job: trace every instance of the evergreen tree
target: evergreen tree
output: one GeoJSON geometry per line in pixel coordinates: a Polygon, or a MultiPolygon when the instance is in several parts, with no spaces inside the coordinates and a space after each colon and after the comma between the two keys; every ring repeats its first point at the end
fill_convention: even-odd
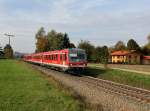
{"type": "Polygon", "coordinates": [[[62,41],[62,49],[69,48],[70,46],[70,41],[67,33],[65,33],[62,41]]]}
{"type": "Polygon", "coordinates": [[[13,51],[12,47],[8,44],[4,47],[4,57],[8,59],[13,58],[13,51]]]}
{"type": "Polygon", "coordinates": [[[127,44],[128,51],[129,50],[136,50],[140,51],[140,47],[135,40],[131,39],[130,39],[127,44]]]}

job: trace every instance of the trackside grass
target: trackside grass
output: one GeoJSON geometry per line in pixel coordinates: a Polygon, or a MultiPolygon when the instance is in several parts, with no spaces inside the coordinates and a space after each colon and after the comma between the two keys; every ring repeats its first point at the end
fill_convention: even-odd
{"type": "Polygon", "coordinates": [[[99,67],[91,66],[89,66],[87,70],[84,74],[85,75],[87,75],[103,79],[109,80],[120,83],[129,85],[137,87],[144,88],[150,90],[150,76],[148,75],[147,75],[136,73],[125,71],[118,70],[114,69],[107,69],[107,70],[103,68],[99,67]]]}
{"type": "Polygon", "coordinates": [[[31,68],[31,69],[25,64],[24,63],[13,60],[0,60],[0,111],[79,111],[83,110],[83,108],[81,104],[70,95],[64,91],[57,88],[47,80],[40,74],[37,73],[41,73],[36,71],[31,68]]]}

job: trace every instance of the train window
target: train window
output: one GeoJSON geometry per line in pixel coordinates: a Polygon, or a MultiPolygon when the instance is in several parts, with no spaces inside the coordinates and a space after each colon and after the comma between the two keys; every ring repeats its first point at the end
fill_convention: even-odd
{"type": "Polygon", "coordinates": [[[60,54],[60,60],[62,60],[62,54],[60,54]]]}
{"type": "Polygon", "coordinates": [[[58,60],[58,54],[56,54],[56,60],[58,60]]]}
{"type": "Polygon", "coordinates": [[[49,60],[49,55],[47,55],[47,60],[49,60]]]}
{"type": "Polygon", "coordinates": [[[52,60],[54,60],[54,55],[52,55],[52,60]]]}
{"type": "Polygon", "coordinates": [[[49,60],[49,55],[47,55],[47,60],[49,60]]]}
{"type": "Polygon", "coordinates": [[[56,59],[56,55],[54,55],[54,61],[56,59]]]}
{"type": "Polygon", "coordinates": [[[50,60],[52,60],[52,55],[50,55],[50,60]]]}

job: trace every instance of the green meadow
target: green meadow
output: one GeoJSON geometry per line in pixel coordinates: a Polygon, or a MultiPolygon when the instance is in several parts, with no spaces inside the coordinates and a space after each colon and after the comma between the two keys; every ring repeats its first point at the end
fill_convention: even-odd
{"type": "Polygon", "coordinates": [[[26,64],[25,63],[14,60],[0,60],[0,111],[82,111],[83,109],[81,103],[68,93],[62,89],[58,88],[54,83],[49,81],[42,75],[38,71],[34,70],[26,64]]]}
{"type": "Polygon", "coordinates": [[[99,67],[89,65],[89,68],[88,66],[86,73],[85,71],[85,75],[91,76],[103,79],[112,81],[124,84],[133,86],[141,88],[144,88],[150,90],[150,75],[146,75],[132,72],[124,71],[113,69],[106,69],[99,67]]]}

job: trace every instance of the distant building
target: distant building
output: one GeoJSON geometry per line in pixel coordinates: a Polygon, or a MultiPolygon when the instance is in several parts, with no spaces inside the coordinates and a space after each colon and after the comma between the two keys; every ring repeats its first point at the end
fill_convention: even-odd
{"type": "Polygon", "coordinates": [[[150,65],[150,56],[143,56],[143,58],[142,63],[145,64],[150,65]]]}
{"type": "Polygon", "coordinates": [[[140,52],[133,50],[129,51],[123,50],[119,50],[121,51],[115,51],[111,53],[111,59],[112,63],[116,63],[129,64],[141,64],[142,63],[141,59],[142,61],[142,54],[140,52]]]}

